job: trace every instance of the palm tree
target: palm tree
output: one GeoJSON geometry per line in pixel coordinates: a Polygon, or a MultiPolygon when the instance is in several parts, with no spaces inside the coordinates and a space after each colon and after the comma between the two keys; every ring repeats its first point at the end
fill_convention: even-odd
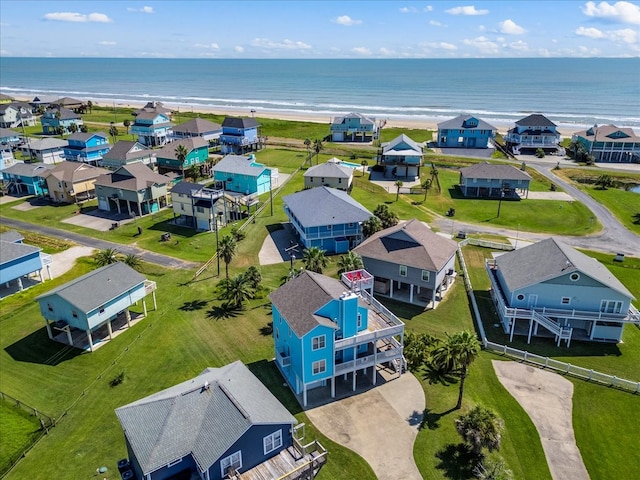
{"type": "Polygon", "coordinates": [[[379,204],[376,208],[372,214],[379,218],[384,229],[397,225],[398,221],[399,221],[397,216],[394,212],[390,211],[386,204],[379,204]]]}
{"type": "Polygon", "coordinates": [[[365,174],[365,170],[368,165],[368,161],[366,160],[362,160],[360,164],[361,164],[362,168],[362,176],[366,175],[365,174]]]}
{"type": "Polygon", "coordinates": [[[198,176],[200,172],[199,167],[196,165],[192,165],[187,169],[186,174],[187,177],[192,179],[195,183],[197,180],[198,176]]]}
{"type": "Polygon", "coordinates": [[[400,189],[403,185],[403,181],[402,180],[398,180],[393,184],[395,185],[397,189],[396,196],[396,201],[398,201],[400,189]]]}
{"type": "Polygon", "coordinates": [[[435,368],[444,373],[456,373],[460,378],[459,394],[456,409],[461,409],[464,389],[464,383],[468,372],[468,368],[478,355],[480,350],[480,345],[477,338],[474,333],[467,331],[462,331],[451,335],[447,334],[447,339],[438,347],[433,350],[431,357],[431,361],[435,368]]]}
{"type": "Polygon", "coordinates": [[[304,144],[307,148],[307,160],[310,159],[310,151],[312,142],[311,141],[309,138],[305,138],[304,143],[304,144]]]}
{"type": "Polygon", "coordinates": [[[313,143],[313,147],[314,151],[316,154],[316,165],[318,164],[319,158],[319,154],[323,148],[324,146],[321,139],[315,139],[313,143]]]}
{"type": "Polygon", "coordinates": [[[61,126],[60,125],[55,127],[55,133],[58,135],[60,135],[60,138],[63,138],[65,131],[65,129],[61,126]]]}
{"type": "Polygon", "coordinates": [[[325,255],[325,250],[321,249],[318,247],[311,247],[304,250],[302,259],[306,269],[310,271],[322,274],[324,268],[326,268],[328,261],[325,255]]]}
{"type": "Polygon", "coordinates": [[[80,131],[84,133],[87,133],[88,131],[88,127],[86,125],[82,124],[80,127],[80,131]]]}
{"type": "Polygon", "coordinates": [[[142,267],[142,258],[139,256],[135,254],[126,254],[122,259],[123,263],[137,271],[140,271],[142,267]]]}
{"type": "Polygon", "coordinates": [[[340,274],[351,271],[358,270],[363,268],[363,262],[361,256],[356,253],[350,250],[347,254],[342,256],[338,262],[338,268],[339,266],[338,274],[340,274]]]}
{"type": "Polygon", "coordinates": [[[362,227],[364,237],[368,237],[379,231],[383,229],[381,219],[374,215],[370,217],[370,218],[363,222],[362,227]]]}
{"type": "Polygon", "coordinates": [[[117,127],[111,121],[111,125],[109,131],[110,137],[111,135],[115,144],[116,141],[116,137],[117,137],[119,133],[117,127]]]}
{"type": "Polygon", "coordinates": [[[455,420],[456,429],[465,442],[471,446],[472,450],[476,455],[480,455],[483,448],[487,448],[491,452],[495,450],[499,450],[501,442],[501,433],[504,427],[503,421],[491,410],[477,404],[471,411],[455,420]]]}
{"type": "Polygon", "coordinates": [[[184,179],[184,163],[187,157],[188,153],[187,149],[184,145],[180,144],[175,148],[174,152],[176,156],[176,158],[179,162],[181,166],[183,179],[184,179]]]}
{"type": "Polygon", "coordinates": [[[254,264],[245,271],[244,275],[249,284],[254,290],[258,288],[262,280],[262,277],[259,269],[254,264]]]}
{"type": "Polygon", "coordinates": [[[92,113],[93,102],[90,100],[87,101],[87,106],[89,109],[90,113],[92,113]]]}
{"type": "Polygon", "coordinates": [[[76,133],[78,130],[78,125],[74,122],[70,124],[68,128],[70,133],[76,133]]]}
{"type": "Polygon", "coordinates": [[[128,136],[129,132],[129,128],[131,125],[131,121],[129,119],[125,119],[123,122],[123,124],[126,129],[126,133],[128,136]]]}
{"type": "Polygon", "coordinates": [[[220,240],[218,250],[218,254],[220,258],[222,258],[225,263],[225,267],[226,279],[229,279],[228,267],[236,253],[237,247],[237,242],[232,236],[226,235],[220,240]]]}
{"type": "Polygon", "coordinates": [[[427,179],[427,180],[423,182],[421,186],[424,191],[424,197],[423,202],[426,202],[428,190],[430,189],[432,185],[432,181],[431,179],[427,179]]]}
{"type": "Polygon", "coordinates": [[[233,278],[224,280],[225,286],[223,293],[223,297],[229,304],[238,309],[242,307],[245,301],[254,297],[254,293],[249,281],[244,274],[238,274],[233,278]]]}
{"type": "Polygon", "coordinates": [[[120,254],[118,250],[112,248],[108,248],[99,251],[94,254],[94,260],[99,267],[112,264],[118,262],[120,259],[120,254]]]}

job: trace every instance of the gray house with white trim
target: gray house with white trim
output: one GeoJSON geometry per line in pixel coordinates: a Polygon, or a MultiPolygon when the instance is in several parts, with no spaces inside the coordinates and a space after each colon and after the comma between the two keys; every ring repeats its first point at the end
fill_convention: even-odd
{"type": "Polygon", "coordinates": [[[353,181],[354,169],[340,164],[343,162],[335,157],[330,159],[325,163],[311,167],[303,175],[305,188],[312,188],[321,186],[325,186],[342,190],[350,191],[353,181]]]}
{"type": "Polygon", "coordinates": [[[483,162],[471,166],[460,169],[460,174],[459,187],[462,193],[466,197],[474,197],[515,198],[528,196],[528,193],[531,180],[531,176],[525,172],[511,165],[495,164],[491,164],[487,162],[483,162]]]}

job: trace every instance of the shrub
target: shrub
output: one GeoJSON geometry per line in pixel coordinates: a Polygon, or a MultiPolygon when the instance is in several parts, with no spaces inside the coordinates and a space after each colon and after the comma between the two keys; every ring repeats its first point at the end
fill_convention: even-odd
{"type": "Polygon", "coordinates": [[[538,158],[543,158],[545,157],[545,153],[543,149],[542,148],[538,148],[535,153],[535,156],[538,158]]]}
{"type": "Polygon", "coordinates": [[[120,371],[113,379],[111,379],[109,383],[111,387],[115,387],[123,382],[125,375],[124,371],[120,371]]]}

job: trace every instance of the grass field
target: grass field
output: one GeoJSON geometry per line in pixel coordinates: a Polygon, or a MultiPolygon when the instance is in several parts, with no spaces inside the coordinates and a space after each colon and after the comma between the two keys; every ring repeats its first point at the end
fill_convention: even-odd
{"type": "Polygon", "coordinates": [[[3,441],[0,441],[0,475],[7,471],[11,465],[13,460],[32,444],[37,437],[41,434],[39,420],[34,416],[12,403],[8,401],[0,399],[0,437],[3,441]]]}

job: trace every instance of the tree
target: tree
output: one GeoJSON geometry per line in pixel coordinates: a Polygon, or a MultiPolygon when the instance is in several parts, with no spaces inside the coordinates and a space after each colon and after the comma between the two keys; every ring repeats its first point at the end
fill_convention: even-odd
{"type": "Polygon", "coordinates": [[[142,260],[140,256],[133,254],[128,254],[123,257],[121,261],[130,267],[137,271],[140,271],[142,267],[142,260]]]}
{"type": "Polygon", "coordinates": [[[65,132],[65,129],[61,126],[60,125],[55,127],[55,133],[61,137],[62,139],[65,132]]]}
{"type": "Polygon", "coordinates": [[[246,238],[246,233],[242,230],[240,230],[238,226],[233,226],[231,230],[231,234],[236,241],[236,242],[240,242],[246,238]]]}
{"type": "Polygon", "coordinates": [[[191,178],[194,182],[196,182],[199,174],[200,173],[199,168],[197,165],[192,165],[187,169],[185,174],[187,178],[191,178]]]}
{"type": "Polygon", "coordinates": [[[321,139],[315,139],[313,143],[313,148],[316,155],[316,165],[318,164],[319,158],[319,153],[323,150],[324,146],[321,139]]]}
{"type": "Polygon", "coordinates": [[[93,258],[97,265],[100,267],[118,262],[120,259],[120,254],[118,250],[112,248],[108,248],[99,251],[94,254],[93,258]]]}
{"type": "Polygon", "coordinates": [[[326,268],[328,261],[325,255],[325,250],[321,249],[318,247],[311,247],[303,250],[303,257],[302,259],[306,269],[310,271],[322,274],[324,268],[326,268]]]}
{"type": "Polygon", "coordinates": [[[545,151],[541,148],[537,148],[536,153],[535,151],[535,156],[538,158],[544,158],[545,156],[545,151]]]}
{"type": "Polygon", "coordinates": [[[82,124],[80,127],[80,131],[83,133],[87,133],[88,131],[88,127],[86,125],[82,124]]]}
{"type": "Polygon", "coordinates": [[[404,184],[402,180],[396,180],[394,184],[397,190],[396,195],[396,201],[398,201],[400,189],[404,184]]]}
{"type": "Polygon", "coordinates": [[[477,338],[474,333],[467,331],[462,331],[451,335],[447,334],[447,339],[438,347],[433,350],[431,357],[431,362],[436,369],[444,373],[454,373],[460,377],[459,394],[456,409],[461,409],[465,380],[468,373],[468,368],[478,355],[480,350],[480,345],[477,338]]]}
{"type": "Polygon", "coordinates": [[[491,410],[481,406],[477,405],[468,413],[459,417],[455,421],[456,429],[465,442],[471,446],[473,452],[477,455],[481,455],[483,447],[491,452],[495,450],[499,450],[501,441],[501,433],[504,427],[503,421],[491,410]]]}
{"type": "Polygon", "coordinates": [[[408,368],[412,371],[418,370],[426,361],[433,346],[439,342],[437,338],[431,335],[425,333],[421,334],[410,333],[405,335],[403,353],[407,361],[408,368]]]}
{"type": "Polygon", "coordinates": [[[89,109],[90,113],[92,113],[93,102],[90,100],[87,101],[87,106],[89,109]]]}
{"type": "Polygon", "coordinates": [[[596,180],[595,185],[599,186],[601,190],[606,190],[614,185],[614,182],[611,176],[607,174],[603,174],[605,175],[602,175],[596,180]]]}
{"type": "Polygon", "coordinates": [[[362,167],[362,176],[366,175],[365,174],[366,167],[368,166],[368,161],[366,160],[362,160],[360,163],[362,167]]]}
{"type": "Polygon", "coordinates": [[[339,266],[338,274],[340,274],[351,271],[358,270],[363,268],[363,262],[361,256],[356,253],[350,250],[347,254],[342,256],[338,262],[338,268],[339,266]]]}
{"type": "Polygon", "coordinates": [[[128,136],[129,132],[129,128],[131,125],[131,121],[129,119],[125,119],[123,122],[123,124],[126,129],[126,133],[128,136]]]}
{"type": "Polygon", "coordinates": [[[262,277],[260,271],[257,266],[253,265],[248,268],[244,274],[245,278],[249,284],[254,290],[258,288],[262,280],[262,277]]]}
{"type": "Polygon", "coordinates": [[[481,462],[474,468],[472,473],[480,480],[513,480],[513,472],[507,468],[503,460],[500,458],[495,461],[491,460],[481,462]]]}
{"type": "Polygon", "coordinates": [[[432,180],[430,179],[426,179],[421,185],[421,186],[424,191],[424,197],[423,202],[426,202],[428,192],[432,185],[432,180]]]}
{"type": "Polygon", "coordinates": [[[312,141],[308,138],[305,138],[304,143],[304,144],[307,148],[307,160],[310,160],[311,154],[310,152],[311,148],[312,141]]]}
{"type": "Polygon", "coordinates": [[[229,278],[228,267],[236,253],[237,249],[237,242],[232,236],[226,235],[220,240],[218,250],[218,254],[220,258],[224,261],[225,265],[225,274],[227,281],[229,278]]]}
{"type": "Polygon", "coordinates": [[[393,212],[391,212],[386,204],[381,204],[376,207],[373,214],[379,218],[384,229],[397,225],[398,221],[399,221],[397,215],[393,212]]]}
{"type": "Polygon", "coordinates": [[[366,238],[383,229],[380,219],[375,215],[370,217],[370,218],[363,222],[362,226],[363,234],[366,238]]]}
{"type": "Polygon", "coordinates": [[[244,274],[239,274],[232,278],[223,280],[223,290],[222,297],[232,306],[239,309],[244,305],[244,302],[254,297],[254,292],[248,280],[244,274]]]}
{"type": "Polygon", "coordinates": [[[111,135],[115,144],[116,140],[116,139],[119,133],[117,128],[112,121],[109,131],[110,137],[111,135]]]}
{"type": "Polygon", "coordinates": [[[70,133],[76,133],[78,130],[78,125],[74,122],[70,124],[68,128],[70,133]]]}
{"type": "Polygon", "coordinates": [[[179,161],[182,171],[183,180],[185,175],[184,170],[184,163],[188,155],[188,151],[184,145],[180,144],[175,148],[174,152],[176,156],[176,159],[179,161]]]}

